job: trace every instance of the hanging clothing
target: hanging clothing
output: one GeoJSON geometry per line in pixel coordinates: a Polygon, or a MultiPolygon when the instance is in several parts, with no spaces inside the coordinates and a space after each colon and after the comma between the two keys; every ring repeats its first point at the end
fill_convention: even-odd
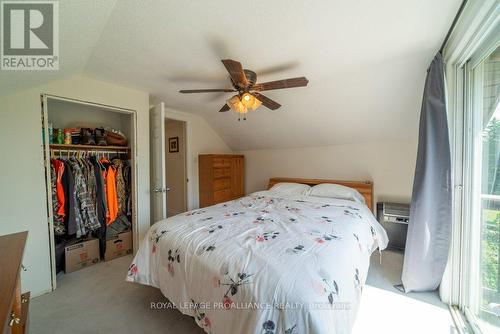
{"type": "Polygon", "coordinates": [[[131,218],[132,212],[132,173],[130,163],[129,165],[128,160],[125,167],[124,166],[123,175],[125,180],[126,200],[126,215],[131,218]]]}
{"type": "Polygon", "coordinates": [[[65,215],[65,197],[64,190],[62,184],[62,176],[64,172],[64,163],[56,159],[51,160],[51,162],[54,168],[56,177],[56,195],[59,205],[59,209],[57,210],[57,214],[62,217],[66,216],[65,215]]]}
{"type": "Polygon", "coordinates": [[[77,216],[77,238],[86,234],[84,232],[86,228],[92,231],[96,230],[101,227],[96,215],[94,204],[91,200],[87,189],[87,185],[85,175],[86,170],[80,163],[78,159],[74,158],[70,158],[69,162],[73,172],[75,190],[77,202],[77,209],[80,213],[80,217],[77,216]]]}
{"type": "Polygon", "coordinates": [[[67,231],[67,235],[73,236],[77,234],[77,216],[80,213],[76,209],[76,195],[74,185],[74,181],[70,165],[67,161],[63,161],[65,168],[62,178],[62,183],[65,195],[65,224],[67,231]]]}
{"type": "Polygon", "coordinates": [[[103,181],[103,185],[102,185],[105,197],[105,206],[104,204],[105,219],[106,225],[109,216],[108,197],[106,184],[107,186],[107,168],[109,163],[106,159],[102,158],[104,159],[99,160],[99,164],[103,167],[101,167],[101,172],[103,181]]]}
{"type": "Polygon", "coordinates": [[[96,205],[95,204],[98,219],[101,224],[101,227],[105,226],[106,210],[106,197],[104,185],[105,180],[102,173],[103,167],[93,156],[90,160],[91,165],[92,163],[95,182],[95,193],[92,197],[94,198],[96,205]]]}
{"type": "Polygon", "coordinates": [[[102,171],[104,168],[96,158],[93,157],[89,159],[94,168],[94,174],[96,182],[96,203],[97,217],[99,221],[101,227],[97,234],[99,241],[99,246],[100,254],[101,258],[104,258],[106,250],[106,196],[104,184],[105,182],[102,171]]]}
{"type": "MultiPolygon", "coordinates": [[[[74,238],[95,237],[99,239],[100,256],[104,259],[108,230],[110,237],[127,230],[131,228],[130,220],[127,216],[130,211],[128,202],[132,197],[130,193],[131,185],[130,167],[127,161],[116,158],[111,161],[104,159],[99,159],[94,156],[80,158],[74,157],[52,159],[50,164],[51,172],[52,204],[54,223],[54,232],[57,237],[56,244],[61,247],[68,242],[75,242],[74,238]]],[[[56,257],[58,268],[61,268],[61,256],[56,257]]]]}
{"type": "Polygon", "coordinates": [[[109,165],[106,172],[106,188],[107,206],[108,210],[106,220],[106,224],[109,225],[115,220],[118,214],[118,199],[116,189],[116,171],[112,165],[109,165]]]}
{"type": "Polygon", "coordinates": [[[58,214],[61,205],[57,194],[57,174],[56,169],[52,163],[51,163],[50,167],[51,171],[51,178],[52,200],[53,219],[54,233],[56,235],[65,235],[66,231],[64,224],[64,220],[62,216],[58,214]]]}
{"type": "Polygon", "coordinates": [[[121,159],[113,159],[112,162],[115,168],[116,172],[115,180],[116,178],[116,190],[118,206],[118,211],[121,215],[126,213],[126,187],[125,180],[123,175],[123,171],[124,165],[121,159]]]}
{"type": "Polygon", "coordinates": [[[82,188],[84,183],[83,178],[80,167],[76,161],[71,159],[67,161],[71,171],[73,183],[73,193],[71,194],[73,207],[69,210],[73,210],[75,223],[75,234],[77,238],[79,238],[86,235],[87,232],[83,223],[83,219],[80,208],[80,199],[79,192],[82,188]]]}
{"type": "Polygon", "coordinates": [[[87,190],[89,197],[90,201],[95,205],[93,205],[94,209],[94,213],[97,217],[96,198],[97,187],[94,166],[89,159],[81,159],[82,164],[85,166],[87,186],[87,190]]]}

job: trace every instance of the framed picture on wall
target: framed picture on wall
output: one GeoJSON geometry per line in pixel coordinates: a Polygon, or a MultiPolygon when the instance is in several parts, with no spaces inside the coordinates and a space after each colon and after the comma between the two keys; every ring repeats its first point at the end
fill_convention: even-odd
{"type": "Polygon", "coordinates": [[[168,143],[169,141],[169,153],[174,153],[179,152],[179,138],[177,137],[171,137],[173,138],[169,138],[168,143]]]}

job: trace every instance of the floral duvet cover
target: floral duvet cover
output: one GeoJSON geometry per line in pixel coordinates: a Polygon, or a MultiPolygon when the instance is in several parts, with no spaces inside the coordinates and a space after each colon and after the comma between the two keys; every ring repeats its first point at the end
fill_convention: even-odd
{"type": "Polygon", "coordinates": [[[377,247],[384,250],[388,241],[386,233],[365,205],[345,200],[307,196],[279,196],[266,190],[232,201],[178,215],[154,224],[143,242],[128,271],[126,280],[159,288],[170,301],[172,306],[189,315],[208,333],[226,334],[245,333],[285,334],[320,333],[351,333],[370,262],[370,255],[377,247]]]}

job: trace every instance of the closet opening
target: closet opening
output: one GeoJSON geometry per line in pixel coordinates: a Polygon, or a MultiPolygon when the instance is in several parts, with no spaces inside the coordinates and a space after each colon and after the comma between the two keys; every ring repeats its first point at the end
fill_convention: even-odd
{"type": "Polygon", "coordinates": [[[138,245],[137,237],[138,233],[136,195],[136,128],[137,118],[136,111],[128,109],[51,95],[42,95],[42,129],[46,185],[47,212],[49,233],[49,244],[51,257],[52,289],[56,289],[58,281],[66,274],[79,270],[103,261],[109,261],[132,253],[138,245]]]}
{"type": "Polygon", "coordinates": [[[167,217],[173,216],[187,211],[187,172],[186,149],[186,122],[179,120],[169,118],[165,118],[165,174],[167,194],[166,199],[167,217]]]}

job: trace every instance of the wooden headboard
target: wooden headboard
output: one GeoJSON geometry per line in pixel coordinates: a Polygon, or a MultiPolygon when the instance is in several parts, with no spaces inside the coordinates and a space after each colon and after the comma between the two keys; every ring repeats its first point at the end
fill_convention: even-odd
{"type": "Polygon", "coordinates": [[[312,186],[324,183],[337,184],[349,187],[357,190],[360,194],[364,196],[367,207],[373,212],[374,207],[373,204],[373,182],[369,181],[346,181],[330,180],[314,179],[292,178],[287,178],[275,177],[269,179],[268,188],[269,189],[277,183],[286,182],[299,183],[308,185],[312,186]]]}

